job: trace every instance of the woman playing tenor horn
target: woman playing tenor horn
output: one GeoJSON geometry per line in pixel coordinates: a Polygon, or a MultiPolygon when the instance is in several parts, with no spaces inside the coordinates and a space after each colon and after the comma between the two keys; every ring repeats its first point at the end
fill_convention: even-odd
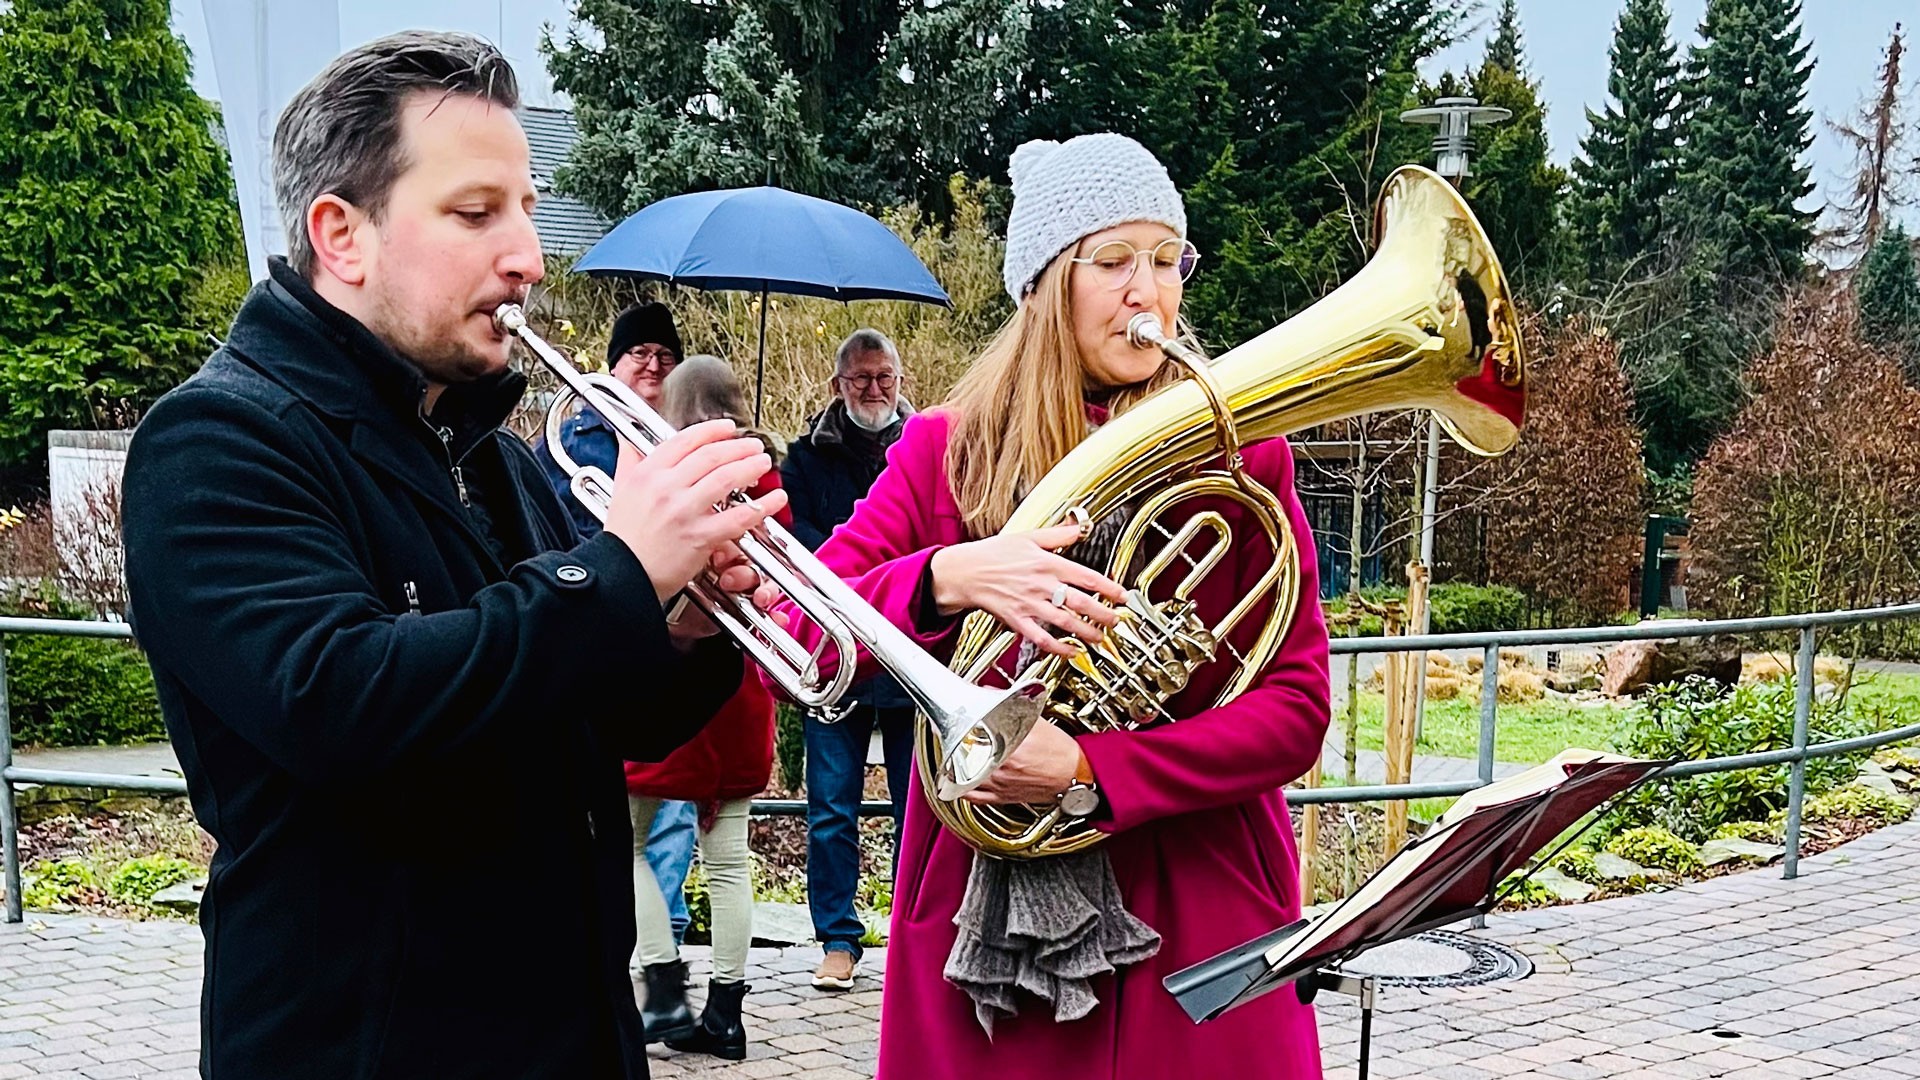
{"type": "MultiPolygon", "coordinates": [[[[1313,1014],[1290,993],[1270,994],[1205,1025],[1192,1024],[1160,982],[1167,975],[1300,917],[1298,859],[1282,789],[1316,761],[1329,715],[1326,632],[1317,604],[1306,601],[1252,688],[1222,707],[1207,708],[1231,665],[1209,664],[1168,706],[1177,723],[1076,737],[1042,722],[970,800],[1055,806],[1088,817],[1109,840],[1086,852],[1030,861],[991,860],[940,827],[920,796],[910,799],[899,856],[884,986],[879,1080],[1254,1077],[1317,1080],[1322,1071],[1313,1014]]],[[[984,610],[1026,639],[1002,666],[1023,666],[1039,651],[1063,655],[1111,627],[1124,589],[1097,571],[1118,520],[1000,535],[1019,498],[1093,429],[1179,377],[1160,351],[1130,344],[1128,320],[1144,311],[1173,328],[1195,259],[1181,198],[1161,164],[1139,143],[1114,133],[1022,145],[1009,163],[1014,195],[1002,278],[1018,309],[942,406],[910,419],[869,496],[818,552],[822,561],[931,652],[950,655],[961,615],[984,610]]],[[[1290,447],[1278,438],[1246,447],[1246,470],[1278,496],[1299,545],[1300,596],[1318,595],[1309,525],[1293,489],[1290,447]]],[[[1236,551],[1194,594],[1205,614],[1223,612],[1265,567],[1236,551]]],[[[817,643],[819,631],[788,607],[802,642],[817,643]]],[[[1219,510],[1232,524],[1239,509],[1222,500],[1219,510]]]]}

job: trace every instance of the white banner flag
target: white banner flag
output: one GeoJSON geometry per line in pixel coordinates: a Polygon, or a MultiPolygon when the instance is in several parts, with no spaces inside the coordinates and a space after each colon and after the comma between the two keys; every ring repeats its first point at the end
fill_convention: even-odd
{"type": "Polygon", "coordinates": [[[286,253],[287,245],[273,190],[271,166],[272,135],[277,119],[291,97],[341,51],[339,5],[335,2],[294,3],[283,0],[201,0],[230,150],[250,268],[255,281],[265,277],[267,256],[286,253]]]}

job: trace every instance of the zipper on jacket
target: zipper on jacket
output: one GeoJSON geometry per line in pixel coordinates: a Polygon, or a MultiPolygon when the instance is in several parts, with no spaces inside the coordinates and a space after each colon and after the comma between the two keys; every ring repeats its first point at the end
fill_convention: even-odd
{"type": "Polygon", "coordinates": [[[407,601],[409,613],[417,615],[421,614],[417,586],[414,581],[410,580],[404,583],[404,590],[407,601]]]}
{"type": "Polygon", "coordinates": [[[461,468],[451,452],[452,430],[448,427],[434,424],[423,415],[422,420],[436,435],[441,443],[448,462],[451,477],[454,482],[457,496],[462,506],[470,508],[472,506],[461,468]]]}

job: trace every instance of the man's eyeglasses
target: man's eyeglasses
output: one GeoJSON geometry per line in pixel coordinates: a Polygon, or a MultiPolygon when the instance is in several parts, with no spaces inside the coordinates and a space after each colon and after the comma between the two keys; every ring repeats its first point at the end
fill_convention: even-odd
{"type": "Polygon", "coordinates": [[[863,373],[852,375],[840,375],[835,377],[862,393],[876,385],[881,391],[890,391],[896,387],[900,377],[894,372],[883,372],[881,373],[863,373]]]}
{"type": "Polygon", "coordinates": [[[628,349],[623,355],[633,359],[637,365],[644,368],[649,362],[656,364],[663,373],[670,370],[680,362],[680,357],[671,350],[657,345],[643,344],[628,349]]]}
{"type": "Polygon", "coordinates": [[[1150,257],[1156,281],[1162,285],[1173,286],[1182,284],[1190,277],[1197,265],[1199,253],[1192,243],[1177,237],[1169,237],[1148,251],[1142,251],[1124,240],[1109,241],[1096,248],[1089,256],[1071,258],[1073,263],[1087,267],[1104,289],[1113,291],[1124,288],[1132,279],[1142,256],[1150,257]]]}

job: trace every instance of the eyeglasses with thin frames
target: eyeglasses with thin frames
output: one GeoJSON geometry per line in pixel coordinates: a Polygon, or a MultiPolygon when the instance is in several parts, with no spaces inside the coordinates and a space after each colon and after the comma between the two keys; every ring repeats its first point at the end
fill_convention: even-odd
{"type": "Polygon", "coordinates": [[[1169,237],[1147,251],[1142,251],[1127,241],[1115,240],[1101,244],[1088,256],[1071,258],[1074,264],[1086,266],[1100,284],[1108,291],[1118,291],[1132,281],[1142,256],[1149,257],[1155,279],[1160,285],[1177,286],[1189,279],[1197,266],[1199,252],[1193,244],[1179,237],[1169,237]]]}
{"type": "Polygon", "coordinates": [[[634,359],[637,365],[643,368],[650,362],[657,366],[663,374],[668,372],[680,362],[680,357],[670,349],[651,344],[641,344],[628,349],[623,355],[634,359]]]}
{"type": "Polygon", "coordinates": [[[892,372],[882,372],[880,373],[861,373],[853,375],[836,375],[837,379],[848,384],[858,391],[863,393],[876,384],[881,391],[891,391],[899,383],[899,376],[892,372]]]}

